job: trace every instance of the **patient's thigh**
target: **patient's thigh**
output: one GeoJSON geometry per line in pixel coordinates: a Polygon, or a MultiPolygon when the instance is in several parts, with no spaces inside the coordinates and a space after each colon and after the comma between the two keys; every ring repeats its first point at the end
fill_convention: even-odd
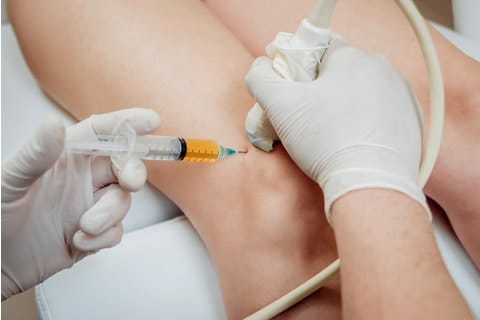
{"type": "MultiPolygon", "coordinates": [[[[370,51],[386,55],[389,59],[412,83],[416,92],[424,106],[428,106],[428,87],[426,83],[426,73],[420,50],[410,25],[397,5],[395,1],[377,0],[339,0],[336,5],[332,20],[331,28],[342,35],[353,44],[370,51]]],[[[207,0],[207,5],[242,42],[254,56],[260,56],[265,54],[264,48],[274,37],[277,32],[281,31],[294,32],[299,23],[310,11],[316,0],[301,0],[297,1],[285,0],[233,0],[229,1],[215,0],[207,0]]],[[[450,65],[460,63],[460,53],[447,41],[436,32],[432,30],[433,36],[443,64],[443,69],[450,77],[446,79],[447,87],[456,81],[455,77],[458,71],[450,65]]]]}
{"type": "MultiPolygon", "coordinates": [[[[317,0],[301,0],[297,1],[285,0],[233,0],[229,1],[215,0],[207,0],[206,3],[246,46],[255,55],[263,55],[265,46],[273,39],[277,32],[281,31],[294,32],[302,19],[307,16],[317,0]]],[[[346,37],[350,42],[364,48],[385,53],[392,53],[407,42],[411,43],[413,34],[409,29],[408,23],[394,1],[376,0],[338,0],[332,18],[332,29],[346,37]],[[395,35],[395,42],[391,39],[395,35]]],[[[405,49],[410,50],[411,45],[408,45],[405,49]]]]}

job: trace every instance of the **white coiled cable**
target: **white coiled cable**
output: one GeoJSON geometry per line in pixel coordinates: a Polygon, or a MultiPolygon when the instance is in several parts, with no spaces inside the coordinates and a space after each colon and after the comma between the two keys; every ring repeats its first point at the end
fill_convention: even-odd
{"type": "MultiPolygon", "coordinates": [[[[395,0],[398,4],[414,29],[417,38],[420,45],[428,72],[430,87],[430,124],[426,146],[419,173],[419,184],[423,189],[432,171],[439,152],[442,135],[444,116],[444,91],[443,82],[439,60],[426,22],[416,7],[412,0],[395,0]]],[[[338,259],[304,283],[265,307],[244,319],[245,320],[263,320],[270,319],[281,313],[315,292],[319,289],[334,275],[339,271],[340,263],[338,259]]],[[[328,26],[331,11],[335,3],[335,0],[319,0],[308,19],[312,24],[322,28],[328,26]],[[326,8],[327,13],[320,11],[326,8]]]]}

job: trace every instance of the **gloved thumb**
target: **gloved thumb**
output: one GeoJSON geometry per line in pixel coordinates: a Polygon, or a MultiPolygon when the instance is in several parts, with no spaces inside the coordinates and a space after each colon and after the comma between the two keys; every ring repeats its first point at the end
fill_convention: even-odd
{"type": "Polygon", "coordinates": [[[292,82],[281,77],[273,68],[272,61],[269,57],[258,57],[253,63],[245,78],[246,85],[251,94],[264,110],[268,108],[267,99],[271,101],[273,91],[278,93],[279,86],[290,84],[292,82]]]}
{"type": "Polygon", "coordinates": [[[2,167],[2,201],[13,201],[23,196],[32,184],[49,169],[53,166],[63,151],[65,136],[65,128],[61,118],[54,116],[50,116],[42,123],[32,139],[17,152],[15,156],[7,161],[2,167]]]}

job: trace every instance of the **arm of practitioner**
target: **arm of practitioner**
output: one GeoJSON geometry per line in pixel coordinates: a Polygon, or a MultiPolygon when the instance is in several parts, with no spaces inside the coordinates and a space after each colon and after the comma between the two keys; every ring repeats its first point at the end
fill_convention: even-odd
{"type": "Polygon", "coordinates": [[[312,82],[290,82],[283,79],[273,71],[270,59],[260,58],[253,65],[246,80],[250,90],[264,109],[287,151],[300,168],[321,186],[325,195],[325,213],[335,232],[342,268],[342,292],[344,317],[357,319],[386,318],[471,318],[468,308],[445,268],[435,243],[428,216],[429,212],[424,196],[417,183],[421,155],[422,131],[421,111],[407,83],[398,75],[384,58],[368,54],[346,44],[337,42],[329,50],[321,68],[319,78],[312,82]]]}
{"type": "Polygon", "coordinates": [[[94,133],[111,134],[119,122],[127,120],[140,135],[155,130],[159,123],[158,115],[150,110],[136,108],[100,115],[95,115],[77,124],[65,129],[61,120],[54,117],[48,119],[41,125],[34,138],[2,166],[1,210],[2,226],[2,300],[35,286],[62,269],[68,268],[84,257],[101,249],[114,246],[120,242],[123,232],[121,222],[130,207],[130,192],[139,190],[146,181],[146,170],[141,160],[129,159],[118,168],[113,166],[109,158],[68,154],[64,152],[64,142],[70,138],[90,140],[94,133]]]}
{"type": "Polygon", "coordinates": [[[366,189],[352,192],[338,199],[332,207],[332,217],[341,263],[343,314],[346,319],[371,319],[376,318],[393,319],[471,319],[468,309],[448,273],[436,246],[430,225],[425,217],[425,209],[405,194],[385,189],[366,189]]]}

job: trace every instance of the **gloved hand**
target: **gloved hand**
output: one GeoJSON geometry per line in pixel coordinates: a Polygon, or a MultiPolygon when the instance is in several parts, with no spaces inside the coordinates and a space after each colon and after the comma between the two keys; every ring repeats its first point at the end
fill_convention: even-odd
{"type": "Polygon", "coordinates": [[[130,192],[139,190],[146,180],[146,170],[141,160],[133,159],[126,161],[122,168],[113,168],[109,158],[64,153],[65,136],[89,139],[94,133],[110,135],[118,123],[127,120],[139,134],[144,134],[158,128],[159,118],[155,111],[137,108],[99,115],[95,115],[65,130],[62,121],[55,117],[48,118],[40,127],[34,138],[19,151],[16,155],[2,166],[2,300],[36,285],[62,269],[68,268],[84,257],[101,249],[114,246],[120,242],[123,232],[121,222],[131,205],[130,192]]]}
{"type": "Polygon", "coordinates": [[[271,60],[264,57],[256,60],[246,78],[246,82],[250,91],[262,107],[287,151],[300,168],[320,185],[324,193],[326,214],[330,223],[331,206],[335,200],[350,191],[363,188],[389,188],[405,193],[419,202],[428,210],[424,196],[417,182],[422,151],[422,115],[420,107],[407,83],[384,58],[361,51],[341,41],[335,41],[328,50],[325,56],[317,79],[311,82],[293,82],[284,79],[273,70],[271,60]]]}

